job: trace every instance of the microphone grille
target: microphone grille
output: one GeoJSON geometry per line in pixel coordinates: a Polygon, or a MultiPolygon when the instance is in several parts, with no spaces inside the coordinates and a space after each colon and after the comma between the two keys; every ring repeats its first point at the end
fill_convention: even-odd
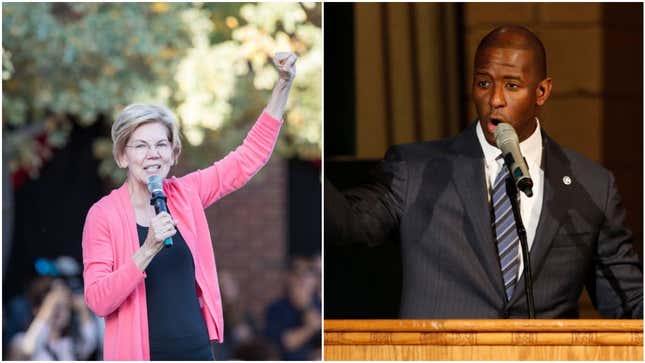
{"type": "Polygon", "coordinates": [[[500,123],[496,126],[495,133],[495,137],[498,148],[502,149],[502,145],[512,141],[518,142],[519,140],[517,135],[514,129],[510,124],[506,123],[500,123]]]}
{"type": "Polygon", "coordinates": [[[148,178],[147,186],[150,193],[159,192],[157,191],[162,191],[162,179],[159,175],[153,175],[148,178]]]}

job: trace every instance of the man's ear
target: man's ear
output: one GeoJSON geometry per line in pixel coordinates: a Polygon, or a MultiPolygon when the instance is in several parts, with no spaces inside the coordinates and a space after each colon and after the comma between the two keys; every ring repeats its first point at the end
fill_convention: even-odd
{"type": "Polygon", "coordinates": [[[552,78],[548,77],[543,80],[539,82],[536,88],[536,105],[541,106],[545,104],[549,97],[551,93],[552,87],[552,78]]]}

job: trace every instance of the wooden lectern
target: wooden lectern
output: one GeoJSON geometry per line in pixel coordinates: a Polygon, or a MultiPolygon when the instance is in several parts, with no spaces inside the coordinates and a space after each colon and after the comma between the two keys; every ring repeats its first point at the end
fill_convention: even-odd
{"type": "Polygon", "coordinates": [[[638,360],[643,361],[643,320],[485,320],[324,320],[324,360],[638,360]]]}

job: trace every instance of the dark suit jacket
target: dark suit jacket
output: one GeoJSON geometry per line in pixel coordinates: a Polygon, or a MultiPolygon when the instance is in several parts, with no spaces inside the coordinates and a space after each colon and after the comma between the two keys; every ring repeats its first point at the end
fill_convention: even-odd
{"type": "MultiPolygon", "coordinates": [[[[352,241],[374,245],[390,241],[401,242],[403,274],[400,314],[401,318],[524,318],[528,316],[524,290],[524,273],[520,279],[510,301],[506,301],[491,222],[491,214],[485,179],[484,157],[473,125],[454,138],[433,142],[393,146],[377,169],[374,183],[340,193],[327,184],[325,198],[326,240],[331,242],[352,241]]],[[[542,162],[545,174],[543,204],[536,235],[530,252],[533,278],[536,316],[540,318],[578,318],[578,302],[582,289],[586,285],[594,304],[604,317],[642,317],[642,265],[632,246],[631,232],[623,226],[625,214],[611,173],[580,155],[558,145],[543,132],[544,147],[542,162]],[[562,181],[568,175],[572,181],[568,186],[562,181]]]]}

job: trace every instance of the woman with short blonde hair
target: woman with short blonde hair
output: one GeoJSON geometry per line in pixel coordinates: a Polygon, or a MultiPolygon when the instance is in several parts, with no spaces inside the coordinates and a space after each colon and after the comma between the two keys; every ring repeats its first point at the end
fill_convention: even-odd
{"type": "Polygon", "coordinates": [[[140,104],[131,104],[122,110],[113,124],[111,132],[113,147],[113,155],[118,164],[119,157],[125,152],[126,145],[131,135],[137,128],[143,124],[153,122],[158,122],[162,124],[167,128],[168,138],[172,146],[173,154],[176,162],[181,152],[182,147],[179,130],[179,125],[176,117],[169,109],[162,105],[140,104]]]}
{"type": "Polygon", "coordinates": [[[213,360],[211,341],[222,341],[224,334],[222,307],[212,244],[204,209],[227,194],[243,186],[269,159],[278,136],[285,105],[295,73],[295,55],[291,53],[277,53],[273,60],[278,70],[279,77],[267,106],[241,145],[235,150],[209,167],[181,177],[167,177],[181,151],[178,123],[173,113],[163,106],[139,104],[130,105],[121,112],[112,128],[113,153],[119,167],[128,169],[126,183],[94,204],[87,213],[82,240],[86,303],[97,315],[105,317],[104,358],[110,360],[213,360]],[[155,196],[166,200],[168,213],[163,211],[158,214],[151,205],[151,194],[147,183],[160,179],[158,188],[164,192],[161,196],[155,190],[155,196]]]}

